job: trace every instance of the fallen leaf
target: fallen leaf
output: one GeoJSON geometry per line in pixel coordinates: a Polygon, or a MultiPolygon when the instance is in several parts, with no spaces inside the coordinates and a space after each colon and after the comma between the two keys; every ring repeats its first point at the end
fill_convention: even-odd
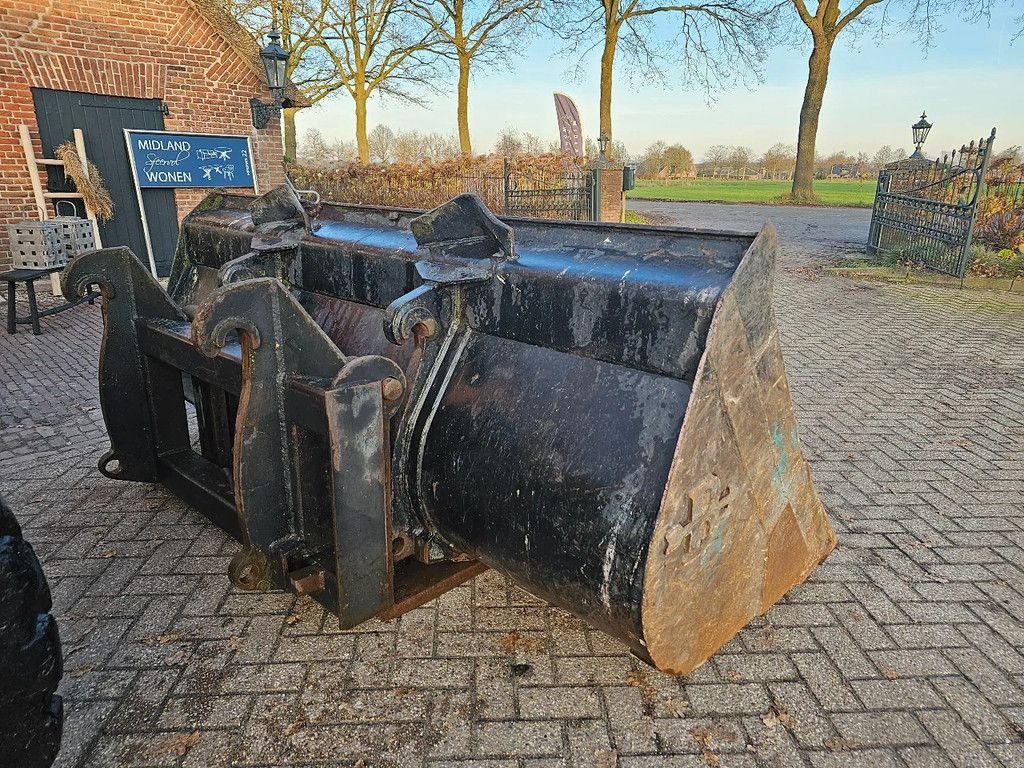
{"type": "Polygon", "coordinates": [[[884,677],[889,680],[894,680],[898,678],[898,673],[895,669],[888,667],[882,667],[881,672],[884,677]]]}
{"type": "Polygon", "coordinates": [[[617,768],[618,764],[617,754],[617,750],[601,749],[595,750],[594,768],[617,768]]]}
{"type": "Polygon", "coordinates": [[[788,730],[792,730],[797,724],[795,717],[789,713],[782,702],[777,700],[773,700],[767,712],[761,716],[762,721],[767,727],[772,728],[780,724],[788,730]]]}
{"type": "Polygon", "coordinates": [[[526,636],[517,631],[514,631],[503,634],[497,641],[497,647],[503,652],[511,655],[519,651],[529,654],[542,654],[547,650],[548,644],[547,639],[542,637],[526,636]]]}
{"type": "Polygon", "coordinates": [[[657,689],[650,685],[646,677],[642,671],[633,671],[627,677],[626,682],[630,685],[639,689],[644,700],[649,708],[657,697],[657,689]]]}
{"type": "Polygon", "coordinates": [[[715,753],[708,749],[703,749],[703,755],[704,759],[708,766],[712,768],[717,768],[720,764],[720,759],[715,753]]]}
{"type": "Polygon", "coordinates": [[[833,752],[842,752],[849,751],[860,745],[855,742],[841,737],[835,736],[823,740],[823,745],[829,750],[833,752]]]}
{"type": "Polygon", "coordinates": [[[739,681],[744,679],[744,676],[738,670],[732,669],[728,669],[724,672],[726,677],[733,681],[739,681]]]}
{"type": "Polygon", "coordinates": [[[295,734],[305,726],[305,722],[301,719],[291,723],[285,727],[283,734],[285,737],[289,737],[295,734]]]}
{"type": "Polygon", "coordinates": [[[82,677],[91,672],[95,669],[95,665],[85,665],[71,670],[68,674],[69,677],[77,678],[82,677]]]}
{"type": "Polygon", "coordinates": [[[701,747],[706,748],[710,747],[712,742],[712,735],[705,729],[700,727],[696,727],[690,730],[690,735],[701,747]]]}
{"type": "Polygon", "coordinates": [[[687,714],[688,714],[690,705],[689,702],[678,698],[672,698],[665,702],[664,705],[665,709],[672,715],[676,717],[682,717],[687,714]]]}
{"type": "Polygon", "coordinates": [[[99,556],[102,558],[109,559],[115,557],[119,554],[117,549],[109,549],[101,552],[99,556]]]}
{"type": "Polygon", "coordinates": [[[293,611],[287,615],[285,620],[288,625],[293,625],[305,619],[310,617],[311,612],[316,614],[317,603],[307,600],[300,601],[293,611]]]}
{"type": "Polygon", "coordinates": [[[246,644],[243,638],[238,636],[234,636],[228,639],[228,645],[231,650],[239,650],[246,644]]]}
{"type": "Polygon", "coordinates": [[[183,758],[189,751],[193,747],[201,741],[201,735],[199,731],[194,731],[190,733],[176,733],[169,736],[159,743],[153,750],[158,754],[172,754],[183,758]]]}

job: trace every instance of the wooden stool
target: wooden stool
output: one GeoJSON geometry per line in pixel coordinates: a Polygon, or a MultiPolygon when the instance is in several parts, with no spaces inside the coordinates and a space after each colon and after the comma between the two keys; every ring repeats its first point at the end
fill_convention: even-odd
{"type": "Polygon", "coordinates": [[[52,273],[61,271],[63,266],[47,269],[16,269],[0,273],[0,281],[7,281],[7,333],[16,334],[17,324],[31,324],[34,335],[41,335],[39,317],[60,313],[87,300],[91,305],[98,295],[90,290],[86,296],[39,312],[34,285],[35,281],[52,273]],[[20,282],[25,283],[28,297],[29,313],[27,317],[18,317],[16,311],[16,285],[20,282]]]}

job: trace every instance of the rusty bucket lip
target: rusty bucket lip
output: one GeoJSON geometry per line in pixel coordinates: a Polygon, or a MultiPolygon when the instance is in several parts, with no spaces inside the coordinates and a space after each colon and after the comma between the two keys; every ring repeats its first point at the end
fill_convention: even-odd
{"type": "Polygon", "coordinates": [[[767,222],[741,259],[730,284],[717,300],[705,347],[699,363],[692,396],[683,420],[664,492],[652,532],[645,563],[641,621],[647,658],[659,669],[685,675],[720,649],[741,627],[768,609],[784,592],[804,580],[835,546],[835,535],[813,483],[811,472],[796,435],[796,414],[785,380],[785,370],[771,296],[778,251],[777,232],[767,222]],[[763,454],[765,444],[774,455],[772,421],[793,428],[792,442],[780,449],[789,460],[781,471],[798,482],[776,489],[774,475],[783,464],[749,459],[763,454]],[[805,553],[793,552],[793,568],[779,570],[772,554],[773,541],[795,530],[782,524],[792,518],[805,553]],[[756,308],[750,322],[740,314],[737,299],[745,284],[769,303],[756,308]],[[758,373],[768,354],[784,384],[774,394],[758,373]],[[700,429],[713,432],[705,459],[694,463],[692,451],[700,429]],[[747,381],[741,371],[722,369],[723,360],[753,367],[754,381],[747,381]],[[687,637],[678,637],[679,619],[685,613],[693,628],[687,637]],[[687,611],[703,598],[713,602],[709,612],[687,611]],[[766,587],[773,572],[784,588],[779,595],[766,587]],[[693,590],[674,583],[674,574],[685,573],[693,590]],[[737,581],[735,588],[719,578],[720,569],[737,581]],[[705,529],[696,527],[698,503],[703,511],[705,529]],[[698,548],[691,554],[690,541],[698,535],[698,548]]]}

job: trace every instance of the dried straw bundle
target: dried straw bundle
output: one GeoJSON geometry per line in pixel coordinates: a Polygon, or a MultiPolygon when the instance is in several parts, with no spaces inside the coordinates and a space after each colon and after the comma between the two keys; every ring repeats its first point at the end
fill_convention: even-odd
{"type": "Polygon", "coordinates": [[[87,207],[96,218],[102,222],[110,221],[114,212],[114,205],[111,197],[104,184],[103,179],[97,167],[91,162],[87,160],[88,170],[83,167],[75,143],[69,141],[61,144],[55,150],[56,157],[64,163],[65,174],[72,179],[77,189],[82,195],[87,207]]]}

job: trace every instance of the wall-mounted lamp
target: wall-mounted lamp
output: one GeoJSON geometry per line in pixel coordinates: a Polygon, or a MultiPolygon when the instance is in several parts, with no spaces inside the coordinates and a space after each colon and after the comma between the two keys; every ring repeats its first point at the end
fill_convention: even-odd
{"type": "Polygon", "coordinates": [[[260,52],[260,56],[264,69],[269,89],[273,100],[269,105],[255,98],[250,100],[252,115],[252,123],[255,128],[262,129],[266,127],[271,119],[277,115],[282,107],[286,105],[284,95],[287,80],[286,76],[287,64],[291,54],[284,50],[280,44],[281,35],[275,30],[271,30],[268,34],[269,42],[260,52]]]}

